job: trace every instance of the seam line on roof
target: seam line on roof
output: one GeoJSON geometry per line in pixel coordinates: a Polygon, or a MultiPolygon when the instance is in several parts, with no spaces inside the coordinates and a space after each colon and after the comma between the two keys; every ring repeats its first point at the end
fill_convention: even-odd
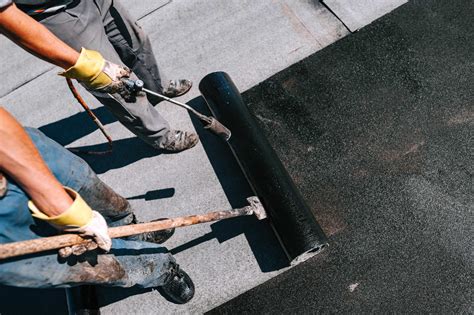
{"type": "Polygon", "coordinates": [[[320,2],[331,14],[337,18],[348,31],[349,33],[353,33],[357,31],[357,30],[353,32],[345,23],[342,19],[338,17],[338,15],[323,1],[325,0],[320,0],[320,2]]]}
{"type": "Polygon", "coordinates": [[[314,35],[308,28],[305,23],[304,23],[290,6],[283,2],[281,4],[297,21],[311,37],[321,48],[325,46],[314,36],[314,35]]]}
{"type": "Polygon", "coordinates": [[[168,5],[174,1],[172,0],[170,0],[168,1],[162,5],[158,7],[147,13],[146,13],[137,19],[137,21],[139,21],[150,15],[160,9],[168,5]]]}
{"type": "Polygon", "coordinates": [[[0,98],[2,98],[13,92],[18,89],[26,85],[36,79],[40,77],[50,71],[54,69],[52,68],[50,68],[46,70],[31,78],[12,88],[5,93],[1,95],[0,94],[0,98]]]}

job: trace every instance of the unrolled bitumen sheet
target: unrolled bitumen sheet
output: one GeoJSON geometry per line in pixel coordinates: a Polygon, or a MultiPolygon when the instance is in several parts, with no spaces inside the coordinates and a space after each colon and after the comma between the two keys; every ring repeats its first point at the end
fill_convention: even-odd
{"type": "Polygon", "coordinates": [[[418,313],[463,314],[472,312],[474,261],[473,240],[474,196],[472,183],[474,147],[473,74],[472,67],[474,46],[472,16],[473,5],[466,6],[466,1],[434,1],[412,2],[356,33],[347,37],[263,82],[245,93],[244,98],[325,231],[329,237],[329,249],[320,255],[273,279],[215,310],[212,314],[310,313],[361,314],[384,313],[407,314],[418,313]]]}

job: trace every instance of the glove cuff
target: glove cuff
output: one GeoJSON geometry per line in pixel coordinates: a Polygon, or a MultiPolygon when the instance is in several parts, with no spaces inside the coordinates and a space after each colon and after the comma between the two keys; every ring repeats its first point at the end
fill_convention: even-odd
{"type": "Polygon", "coordinates": [[[75,65],[63,72],[61,72],[58,74],[68,78],[75,79],[79,81],[83,82],[88,86],[92,88],[97,89],[102,88],[108,85],[112,82],[110,78],[102,71],[104,67],[106,62],[102,55],[99,52],[82,48],[80,55],[75,65]]]}
{"type": "Polygon", "coordinates": [[[43,220],[55,226],[64,227],[82,227],[86,225],[91,221],[92,217],[92,210],[77,192],[67,187],[63,187],[66,191],[74,200],[72,205],[64,212],[57,216],[51,217],[48,216],[39,210],[36,206],[31,199],[28,203],[28,206],[32,213],[33,217],[43,220]]]}

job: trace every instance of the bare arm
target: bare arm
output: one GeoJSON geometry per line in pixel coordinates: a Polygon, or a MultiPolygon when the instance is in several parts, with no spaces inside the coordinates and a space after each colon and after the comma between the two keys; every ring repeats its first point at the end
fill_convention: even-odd
{"type": "Polygon", "coordinates": [[[42,59],[65,69],[72,67],[76,62],[79,57],[79,53],[58,38],[45,27],[29,16],[20,10],[13,4],[0,9],[0,32],[5,35],[21,47],[38,57],[42,59]]]}
{"type": "Polygon", "coordinates": [[[70,207],[73,201],[48,168],[28,135],[20,124],[4,109],[0,106],[0,170],[7,174],[21,186],[30,197],[39,209],[48,216],[55,216],[60,214],[70,207]]]}
{"type": "Polygon", "coordinates": [[[128,93],[121,79],[129,76],[130,72],[128,68],[112,63],[104,59],[102,55],[98,52],[82,48],[81,53],[76,51],[58,38],[45,27],[19,9],[13,4],[0,8],[0,31],[14,42],[29,52],[42,59],[67,70],[60,74],[66,77],[78,80],[92,90],[100,90],[105,93],[128,93]]]}

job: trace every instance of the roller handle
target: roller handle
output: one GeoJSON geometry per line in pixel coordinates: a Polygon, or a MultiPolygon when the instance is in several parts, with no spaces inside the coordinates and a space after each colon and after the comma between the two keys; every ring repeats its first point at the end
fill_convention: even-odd
{"type": "MultiPolygon", "coordinates": [[[[111,238],[118,238],[145,233],[192,225],[246,215],[252,215],[253,211],[251,207],[247,206],[242,208],[225,211],[218,211],[200,215],[194,215],[138,224],[109,228],[108,233],[111,238]]],[[[93,240],[83,238],[75,234],[61,234],[61,235],[17,242],[2,244],[0,246],[0,260],[18,256],[42,252],[90,242],[93,240]]]]}

